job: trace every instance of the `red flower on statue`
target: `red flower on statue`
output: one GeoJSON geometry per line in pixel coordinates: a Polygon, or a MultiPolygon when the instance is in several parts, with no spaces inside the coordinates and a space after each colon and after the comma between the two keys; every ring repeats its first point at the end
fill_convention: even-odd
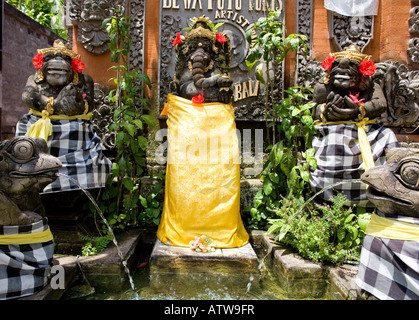
{"type": "Polygon", "coordinates": [[[368,60],[363,60],[360,64],[359,68],[359,72],[363,75],[368,76],[372,76],[375,72],[377,67],[372,61],[367,59],[368,60]]]}
{"type": "Polygon", "coordinates": [[[176,38],[172,38],[172,37],[169,39],[173,40],[173,47],[177,45],[178,44],[183,42],[181,38],[180,32],[179,31],[176,35],[176,38]]]}
{"type": "Polygon", "coordinates": [[[216,35],[216,39],[219,43],[223,44],[223,43],[227,42],[227,38],[221,33],[217,33],[216,35]]]}
{"type": "Polygon", "coordinates": [[[33,59],[33,64],[37,69],[41,69],[43,65],[43,55],[42,53],[38,53],[33,59]]]}
{"type": "Polygon", "coordinates": [[[204,99],[203,94],[204,93],[200,94],[196,96],[195,95],[192,99],[192,102],[195,103],[199,104],[203,103],[204,99]]]}
{"type": "Polygon", "coordinates": [[[71,66],[72,64],[72,68],[74,72],[82,72],[85,67],[85,64],[80,60],[76,58],[75,57],[72,61],[71,66]]]}
{"type": "Polygon", "coordinates": [[[325,70],[330,70],[332,66],[333,61],[337,58],[334,56],[329,56],[325,58],[321,65],[325,70]]]}

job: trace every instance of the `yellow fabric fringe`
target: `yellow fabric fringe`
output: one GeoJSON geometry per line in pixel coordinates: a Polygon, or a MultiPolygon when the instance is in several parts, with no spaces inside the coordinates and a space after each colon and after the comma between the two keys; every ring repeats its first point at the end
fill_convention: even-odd
{"type": "Polygon", "coordinates": [[[86,114],[80,115],[69,116],[61,115],[51,115],[47,110],[42,110],[42,112],[32,109],[30,109],[30,113],[35,115],[43,117],[35,122],[29,129],[26,134],[26,136],[37,138],[43,138],[46,142],[51,134],[52,136],[52,125],[51,120],[72,120],[80,118],[81,119],[88,119],[92,116],[92,112],[86,114]]]}
{"type": "Polygon", "coordinates": [[[234,110],[231,104],[213,103],[194,104],[189,100],[173,95],[168,95],[168,157],[166,175],[164,207],[158,231],[157,236],[163,243],[178,246],[188,247],[191,240],[204,235],[212,239],[218,248],[231,248],[243,246],[248,243],[249,237],[243,225],[240,214],[240,164],[237,133],[234,117],[234,110]]]}
{"type": "Polygon", "coordinates": [[[395,239],[413,241],[419,241],[419,226],[415,224],[401,221],[397,221],[381,217],[375,214],[372,214],[371,219],[368,225],[365,233],[372,236],[382,238],[395,239]]]}
{"type": "Polygon", "coordinates": [[[364,164],[365,164],[365,170],[375,166],[372,154],[371,147],[366,134],[366,125],[375,123],[376,119],[371,120],[367,117],[359,121],[346,121],[324,122],[316,123],[316,125],[328,125],[349,124],[353,124],[357,125],[358,129],[358,139],[364,164]]]}
{"type": "Polygon", "coordinates": [[[28,244],[43,243],[48,241],[53,240],[53,236],[49,228],[46,230],[41,232],[24,234],[16,234],[4,235],[0,235],[0,245],[7,245],[12,244],[19,245],[28,244]]]}

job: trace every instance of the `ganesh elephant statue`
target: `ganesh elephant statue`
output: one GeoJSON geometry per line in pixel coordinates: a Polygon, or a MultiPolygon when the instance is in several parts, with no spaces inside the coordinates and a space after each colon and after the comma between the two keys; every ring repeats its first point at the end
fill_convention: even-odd
{"type": "Polygon", "coordinates": [[[209,26],[210,22],[206,17],[194,18],[194,23],[192,28],[185,36],[181,36],[179,32],[173,42],[175,47],[177,58],[174,79],[170,84],[170,90],[172,94],[177,95],[190,100],[199,96],[201,100],[206,103],[215,102],[230,103],[232,98],[232,81],[229,75],[230,57],[230,41],[227,35],[212,31],[209,26]]]}

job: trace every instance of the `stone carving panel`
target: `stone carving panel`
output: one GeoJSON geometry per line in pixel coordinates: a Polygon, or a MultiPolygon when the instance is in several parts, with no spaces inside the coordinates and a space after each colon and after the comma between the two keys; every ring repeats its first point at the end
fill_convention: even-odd
{"type": "Polygon", "coordinates": [[[374,16],[365,16],[353,17],[343,16],[329,10],[329,32],[337,47],[337,51],[341,51],[351,45],[355,45],[360,48],[361,53],[373,37],[373,32],[374,16]]]}
{"type": "Polygon", "coordinates": [[[297,0],[297,20],[296,33],[304,35],[308,38],[307,39],[306,45],[308,49],[308,55],[304,56],[301,51],[301,49],[297,52],[297,56],[296,63],[297,61],[296,74],[296,81],[298,85],[304,85],[305,81],[310,79],[306,77],[304,69],[310,61],[311,56],[312,42],[313,20],[313,0],[297,0]]]}
{"type": "MultiPolygon", "coordinates": [[[[409,42],[407,51],[410,69],[418,69],[419,65],[419,6],[415,5],[410,11],[410,17],[408,21],[409,27],[409,31],[411,38],[409,42]]],[[[414,1],[412,1],[412,5],[414,5],[414,1]]]]}
{"type": "Polygon", "coordinates": [[[106,32],[102,27],[103,20],[115,14],[117,9],[122,11],[124,8],[124,0],[67,0],[69,7],[69,17],[73,24],[78,25],[78,34],[77,41],[81,42],[86,50],[95,54],[103,54],[109,50],[108,44],[109,40],[108,34],[106,32]]]}
{"type": "MultiPolygon", "coordinates": [[[[206,15],[214,24],[225,23],[217,30],[228,35],[231,42],[231,60],[230,75],[233,81],[233,104],[237,120],[264,120],[264,87],[256,79],[253,73],[249,75],[245,61],[250,46],[245,37],[246,31],[252,28],[259,17],[265,16],[267,12],[274,10],[284,10],[284,0],[253,0],[249,1],[237,0],[220,0],[216,1],[198,0],[161,0],[160,45],[159,78],[158,98],[159,104],[158,109],[160,114],[166,102],[166,97],[169,92],[169,84],[174,78],[175,54],[171,37],[175,37],[177,32],[186,33],[183,29],[192,26],[191,18],[206,15]]],[[[282,71],[275,75],[275,94],[282,99],[283,73],[282,71]]]]}
{"type": "Polygon", "coordinates": [[[115,150],[115,132],[109,132],[109,127],[113,122],[113,112],[112,107],[108,99],[110,88],[97,83],[94,83],[94,107],[92,117],[91,119],[94,130],[101,139],[103,143],[104,150],[108,150],[111,151],[115,150]]]}

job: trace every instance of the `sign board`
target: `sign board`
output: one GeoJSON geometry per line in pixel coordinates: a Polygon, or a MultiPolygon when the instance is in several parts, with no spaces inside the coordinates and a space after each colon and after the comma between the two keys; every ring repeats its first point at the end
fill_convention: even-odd
{"type": "MultiPolygon", "coordinates": [[[[256,79],[253,71],[249,75],[245,60],[251,45],[245,39],[246,33],[260,17],[266,16],[269,11],[279,10],[284,11],[284,0],[161,0],[160,41],[158,105],[159,113],[163,109],[169,89],[169,83],[173,80],[176,56],[172,41],[178,31],[184,35],[187,31],[182,29],[192,27],[191,18],[203,16],[209,17],[214,24],[224,23],[217,31],[227,34],[230,38],[231,54],[231,60],[230,75],[233,81],[233,105],[235,110],[236,120],[264,120],[264,100],[263,96],[264,88],[256,79]]],[[[276,86],[281,86],[282,93],[282,71],[280,75],[276,75],[276,86]]],[[[283,12],[280,20],[285,21],[283,12]]]]}

